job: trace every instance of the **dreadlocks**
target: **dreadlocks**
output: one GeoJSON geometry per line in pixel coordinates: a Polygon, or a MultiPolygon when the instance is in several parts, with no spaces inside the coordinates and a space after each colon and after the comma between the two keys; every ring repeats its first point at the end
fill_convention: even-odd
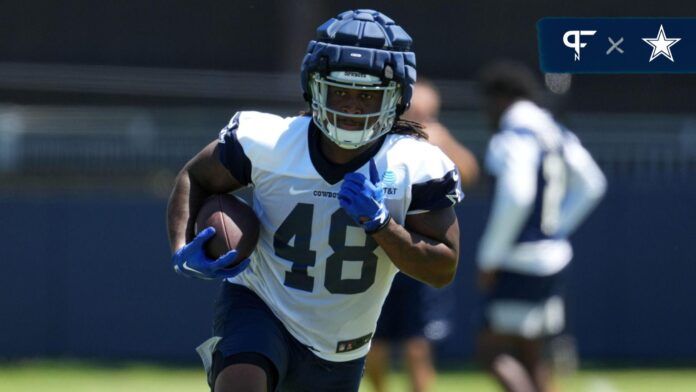
{"type": "Polygon", "coordinates": [[[415,137],[424,139],[428,139],[427,133],[423,130],[424,126],[417,122],[399,118],[396,120],[389,133],[410,135],[415,137]]]}

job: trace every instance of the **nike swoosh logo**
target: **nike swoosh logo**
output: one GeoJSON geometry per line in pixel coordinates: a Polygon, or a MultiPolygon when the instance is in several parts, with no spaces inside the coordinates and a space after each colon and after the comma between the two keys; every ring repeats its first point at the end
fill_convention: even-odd
{"type": "Polygon", "coordinates": [[[201,274],[201,272],[188,266],[188,262],[186,261],[182,264],[183,268],[189,271],[196,273],[201,274]]]}
{"type": "Polygon", "coordinates": [[[299,190],[294,188],[294,186],[291,186],[289,190],[290,195],[298,195],[306,193],[312,191],[310,190],[299,190]]]}

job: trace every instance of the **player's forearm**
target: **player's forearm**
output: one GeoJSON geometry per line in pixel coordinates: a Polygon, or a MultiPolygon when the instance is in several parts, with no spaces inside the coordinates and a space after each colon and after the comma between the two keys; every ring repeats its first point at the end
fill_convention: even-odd
{"type": "Polygon", "coordinates": [[[416,279],[435,287],[442,287],[450,283],[455,276],[458,259],[458,250],[454,245],[450,246],[446,244],[409,231],[392,219],[387,226],[372,236],[384,250],[394,264],[403,272],[416,279]]]}
{"type": "Polygon", "coordinates": [[[563,237],[571,235],[580,224],[599,203],[605,193],[606,185],[606,181],[601,173],[592,183],[586,183],[579,186],[580,190],[571,188],[562,205],[557,235],[563,237]]]}
{"type": "Polygon", "coordinates": [[[586,150],[577,144],[569,153],[568,165],[569,171],[568,188],[562,204],[557,235],[564,237],[568,236],[573,233],[579,225],[596,206],[605,194],[607,183],[605,176],[586,150]]]}
{"type": "Polygon", "coordinates": [[[202,203],[208,195],[196,182],[192,180],[186,168],[180,172],[176,178],[174,187],[170,196],[167,209],[167,223],[171,252],[174,252],[183,246],[193,238],[195,221],[195,216],[192,212],[196,212],[202,203]]]}

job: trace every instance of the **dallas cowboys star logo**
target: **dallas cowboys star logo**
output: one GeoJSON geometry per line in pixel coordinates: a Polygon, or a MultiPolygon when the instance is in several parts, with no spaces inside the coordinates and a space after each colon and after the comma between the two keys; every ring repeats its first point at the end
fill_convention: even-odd
{"type": "Polygon", "coordinates": [[[657,37],[653,38],[641,38],[648,44],[653,48],[649,62],[651,62],[660,55],[664,56],[671,61],[674,62],[670,47],[675,44],[681,40],[681,38],[667,38],[662,24],[660,26],[657,37]]]}

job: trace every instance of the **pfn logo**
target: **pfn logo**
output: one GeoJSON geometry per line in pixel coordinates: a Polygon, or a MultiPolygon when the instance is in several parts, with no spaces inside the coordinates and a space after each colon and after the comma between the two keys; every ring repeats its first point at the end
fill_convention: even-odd
{"type": "Polygon", "coordinates": [[[587,46],[587,42],[581,42],[581,36],[593,36],[596,32],[596,30],[570,30],[565,33],[563,37],[563,42],[565,46],[569,48],[574,49],[575,53],[574,58],[575,62],[580,60],[580,49],[587,46]]]}

